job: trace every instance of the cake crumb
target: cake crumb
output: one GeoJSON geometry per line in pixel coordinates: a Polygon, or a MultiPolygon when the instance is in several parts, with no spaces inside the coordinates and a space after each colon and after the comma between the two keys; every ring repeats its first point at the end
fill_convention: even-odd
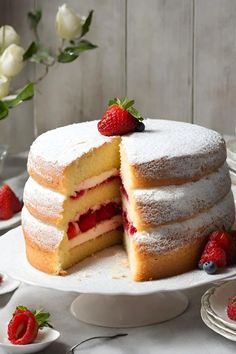
{"type": "Polygon", "coordinates": [[[62,269],[59,273],[60,276],[64,276],[68,274],[67,271],[63,270],[62,269]]]}
{"type": "Polygon", "coordinates": [[[121,260],[120,265],[126,268],[129,268],[129,263],[127,258],[125,258],[121,260]]]}
{"type": "Polygon", "coordinates": [[[119,279],[126,278],[127,276],[126,274],[122,272],[117,269],[113,269],[115,270],[112,270],[112,279],[119,279]]]}

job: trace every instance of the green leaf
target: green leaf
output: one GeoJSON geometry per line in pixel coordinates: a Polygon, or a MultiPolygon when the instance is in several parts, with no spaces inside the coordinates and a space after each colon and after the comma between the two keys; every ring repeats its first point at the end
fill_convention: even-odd
{"type": "Polygon", "coordinates": [[[128,108],[129,113],[134,117],[140,121],[143,121],[143,117],[141,115],[134,107],[129,107],[131,108],[128,108]]]}
{"type": "Polygon", "coordinates": [[[0,120],[1,120],[7,117],[7,116],[9,112],[7,105],[4,103],[6,102],[0,101],[0,120]]]}
{"type": "Polygon", "coordinates": [[[58,55],[57,60],[60,63],[68,63],[73,61],[78,58],[78,55],[73,54],[71,53],[67,53],[64,51],[62,52],[58,55]]]}
{"type": "Polygon", "coordinates": [[[39,328],[40,329],[44,327],[48,327],[53,328],[51,324],[49,322],[50,314],[47,312],[42,312],[45,310],[41,309],[39,310],[34,310],[33,313],[35,317],[38,324],[39,328]]]}
{"type": "Polygon", "coordinates": [[[59,54],[57,58],[58,62],[63,63],[68,63],[73,61],[78,58],[78,57],[82,52],[93,49],[97,48],[97,46],[86,40],[81,40],[79,43],[74,46],[68,47],[64,49],[64,51],[59,54]]]}
{"type": "Polygon", "coordinates": [[[89,13],[89,14],[84,23],[82,26],[82,30],[80,38],[81,37],[82,37],[87,33],[89,32],[90,27],[92,20],[94,10],[91,10],[89,13]]]}
{"type": "Polygon", "coordinates": [[[29,100],[34,96],[34,85],[33,83],[29,83],[20,91],[14,99],[6,100],[5,99],[4,103],[7,107],[8,108],[12,108],[16,106],[24,101],[29,100]]]}
{"type": "Polygon", "coordinates": [[[28,48],[25,52],[23,56],[23,61],[30,59],[33,55],[37,53],[39,47],[37,43],[36,42],[32,42],[28,48]]]}
{"type": "Polygon", "coordinates": [[[28,308],[22,305],[18,305],[17,307],[16,305],[16,310],[27,311],[28,309],[28,308]]]}
{"type": "Polygon", "coordinates": [[[30,25],[30,27],[34,30],[36,30],[39,23],[41,19],[42,15],[42,11],[40,10],[36,10],[34,11],[28,12],[28,14],[27,14],[30,25]]]}

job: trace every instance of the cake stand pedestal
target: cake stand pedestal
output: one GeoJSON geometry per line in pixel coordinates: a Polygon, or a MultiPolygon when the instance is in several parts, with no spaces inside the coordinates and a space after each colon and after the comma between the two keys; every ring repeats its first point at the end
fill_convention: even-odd
{"type": "Polygon", "coordinates": [[[84,294],[77,297],[73,302],[71,306],[71,311],[74,317],[81,321],[89,324],[107,327],[123,328],[144,326],[169,320],[178,316],[184,312],[188,305],[188,297],[181,292],[175,291],[177,292],[163,292],[147,295],[129,296],[131,295],[102,295],[84,294]]]}
{"type": "Polygon", "coordinates": [[[100,252],[94,256],[88,258],[69,270],[67,276],[54,276],[39,271],[31,266],[26,259],[25,250],[25,245],[21,227],[16,227],[0,238],[0,272],[4,273],[15,279],[29,284],[67,292],[74,292],[80,294],[71,305],[71,311],[75,317],[84,322],[95,325],[110,327],[137,327],[162,322],[178,316],[187,308],[188,298],[180,291],[236,276],[236,267],[232,266],[221,270],[217,274],[209,275],[199,269],[180,275],[154,281],[142,282],[132,282],[130,271],[127,265],[127,257],[121,246],[115,246],[100,252]]]}

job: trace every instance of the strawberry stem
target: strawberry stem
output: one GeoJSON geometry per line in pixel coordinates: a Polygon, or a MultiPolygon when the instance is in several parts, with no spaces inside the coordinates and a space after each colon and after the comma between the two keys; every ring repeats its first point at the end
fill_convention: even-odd
{"type": "Polygon", "coordinates": [[[142,116],[133,106],[135,102],[135,100],[129,100],[127,96],[120,99],[118,98],[111,99],[108,104],[109,107],[113,105],[117,105],[121,108],[128,111],[131,115],[139,121],[143,121],[143,117],[142,116]]]}

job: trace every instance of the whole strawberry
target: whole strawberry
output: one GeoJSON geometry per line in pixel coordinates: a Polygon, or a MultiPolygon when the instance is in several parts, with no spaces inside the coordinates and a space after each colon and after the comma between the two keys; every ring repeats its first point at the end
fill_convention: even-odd
{"type": "Polygon", "coordinates": [[[115,98],[109,101],[108,108],[103,117],[98,124],[98,129],[101,134],[106,136],[123,135],[135,131],[143,131],[145,127],[142,121],[143,119],[139,112],[133,107],[135,101],[133,100],[129,101],[127,97],[122,98],[124,99],[115,98]]]}
{"type": "Polygon", "coordinates": [[[209,237],[209,240],[215,240],[219,247],[220,247],[225,251],[226,255],[226,257],[227,265],[231,265],[236,263],[236,249],[231,233],[226,231],[227,230],[221,229],[223,230],[217,230],[211,233],[209,237]]]}
{"type": "Polygon", "coordinates": [[[19,200],[15,194],[9,186],[5,184],[0,189],[0,220],[5,220],[10,219],[13,215],[14,213],[18,212],[22,209],[23,203],[19,200]]]}
{"type": "Polygon", "coordinates": [[[199,262],[199,267],[202,268],[204,263],[207,262],[214,262],[217,266],[218,267],[222,267],[226,266],[226,254],[223,248],[219,247],[218,243],[214,240],[209,240],[206,245],[199,262]]]}
{"type": "Polygon", "coordinates": [[[8,325],[8,338],[11,343],[17,345],[23,345],[32,343],[36,339],[38,332],[38,330],[44,327],[52,327],[48,321],[49,317],[50,317],[49,313],[42,312],[42,310],[37,310],[31,311],[23,306],[17,306],[15,311],[8,325]]]}
{"type": "Polygon", "coordinates": [[[236,321],[236,296],[234,296],[228,299],[227,312],[228,317],[232,320],[236,321]]]}

